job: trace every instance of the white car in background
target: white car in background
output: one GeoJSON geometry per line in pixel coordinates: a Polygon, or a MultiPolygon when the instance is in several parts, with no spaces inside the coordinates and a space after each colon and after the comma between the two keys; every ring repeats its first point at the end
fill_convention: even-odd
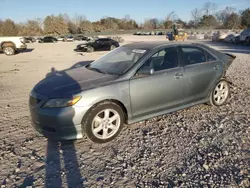
{"type": "Polygon", "coordinates": [[[229,34],[224,40],[225,42],[232,43],[236,43],[236,37],[240,35],[241,34],[229,34]]]}
{"type": "Polygon", "coordinates": [[[213,34],[212,39],[212,41],[222,41],[229,35],[226,33],[221,33],[219,30],[218,32],[213,34]]]}
{"type": "Polygon", "coordinates": [[[74,41],[74,37],[72,36],[68,36],[64,38],[63,41],[66,42],[73,42],[74,41]]]}
{"type": "Polygon", "coordinates": [[[13,55],[18,51],[19,51],[27,49],[27,44],[26,46],[24,37],[0,37],[0,51],[3,51],[6,55],[11,56],[9,55],[13,55]]]}
{"type": "Polygon", "coordinates": [[[250,45],[250,28],[246,29],[245,30],[241,32],[240,37],[240,42],[244,43],[246,45],[250,45]]]}
{"type": "Polygon", "coordinates": [[[57,38],[58,41],[63,41],[65,37],[64,36],[60,36],[58,37],[57,38]]]}

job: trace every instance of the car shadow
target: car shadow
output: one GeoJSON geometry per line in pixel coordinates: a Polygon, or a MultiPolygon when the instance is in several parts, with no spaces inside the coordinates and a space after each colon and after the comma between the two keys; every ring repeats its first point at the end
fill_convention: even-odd
{"type": "Polygon", "coordinates": [[[224,42],[216,42],[208,41],[204,41],[201,43],[208,45],[208,46],[217,47],[219,51],[226,53],[237,53],[246,54],[250,54],[250,46],[246,46],[239,44],[232,44],[224,42]]]}
{"type": "Polygon", "coordinates": [[[16,54],[24,53],[28,53],[33,51],[35,49],[33,48],[28,48],[30,49],[21,50],[16,52],[16,54]]]}
{"type": "MultiPolygon", "coordinates": [[[[56,187],[65,187],[79,188],[83,187],[84,179],[81,174],[80,168],[77,157],[77,153],[75,147],[75,141],[79,136],[79,132],[75,126],[76,122],[74,120],[76,113],[74,107],[67,107],[67,118],[61,119],[64,123],[59,126],[54,126],[53,129],[51,127],[46,129],[43,133],[47,138],[47,155],[45,163],[45,188],[56,187]],[[62,141],[61,138],[56,139],[58,135],[64,138],[71,139],[68,141],[62,141]],[[66,180],[66,186],[65,184],[64,177],[66,180]]],[[[50,79],[51,76],[59,77],[63,76],[66,83],[70,83],[74,85],[74,89],[77,93],[81,88],[78,82],[75,81],[71,76],[67,74],[65,70],[61,71],[57,71],[54,66],[49,73],[48,72],[45,79],[50,79]],[[58,72],[61,74],[55,74],[58,72]]],[[[66,70],[81,66],[84,66],[87,62],[79,62],[66,70]]],[[[75,93],[68,94],[68,98],[73,98],[75,93]]],[[[59,114],[64,110],[59,108],[58,107],[57,112],[59,114]]],[[[53,126],[52,124],[47,126],[53,126]]]]}

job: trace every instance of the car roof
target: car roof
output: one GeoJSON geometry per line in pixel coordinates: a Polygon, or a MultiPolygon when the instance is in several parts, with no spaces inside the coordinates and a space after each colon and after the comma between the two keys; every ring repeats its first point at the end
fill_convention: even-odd
{"type": "Polygon", "coordinates": [[[159,47],[162,47],[167,46],[165,47],[172,46],[181,45],[185,44],[188,45],[192,45],[195,43],[187,42],[170,41],[157,41],[155,42],[136,42],[128,44],[125,44],[124,47],[132,48],[136,49],[136,48],[140,49],[144,49],[149,50],[159,47]]]}

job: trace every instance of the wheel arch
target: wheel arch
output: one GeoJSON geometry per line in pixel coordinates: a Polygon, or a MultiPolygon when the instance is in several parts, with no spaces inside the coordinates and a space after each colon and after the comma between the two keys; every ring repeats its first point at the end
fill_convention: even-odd
{"type": "Polygon", "coordinates": [[[2,44],[0,45],[1,47],[2,50],[3,48],[6,44],[11,44],[11,46],[13,46],[16,50],[16,46],[15,43],[14,43],[11,41],[4,41],[0,43],[2,44]]]}
{"type": "Polygon", "coordinates": [[[120,101],[119,100],[110,98],[111,99],[104,99],[97,102],[93,105],[91,107],[84,115],[83,118],[83,122],[85,119],[87,114],[89,114],[93,108],[102,103],[109,102],[111,102],[117,104],[122,110],[124,114],[124,118],[125,122],[123,123],[127,123],[128,121],[128,111],[125,105],[120,101]]]}

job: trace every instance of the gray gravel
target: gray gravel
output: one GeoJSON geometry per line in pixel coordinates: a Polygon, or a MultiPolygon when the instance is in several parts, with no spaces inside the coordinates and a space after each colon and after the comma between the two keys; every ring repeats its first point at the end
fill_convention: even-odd
{"type": "Polygon", "coordinates": [[[237,58],[228,71],[227,76],[230,82],[231,96],[225,105],[218,108],[205,105],[200,105],[128,126],[126,126],[120,136],[113,142],[102,145],[93,144],[86,139],[79,140],[75,142],[66,142],[60,143],[46,139],[36,134],[31,127],[28,115],[14,119],[9,119],[7,115],[11,114],[12,105],[0,107],[0,129],[1,133],[0,142],[0,173],[1,187],[139,187],[246,187],[250,187],[250,67],[250,54],[236,53],[237,58]]]}

